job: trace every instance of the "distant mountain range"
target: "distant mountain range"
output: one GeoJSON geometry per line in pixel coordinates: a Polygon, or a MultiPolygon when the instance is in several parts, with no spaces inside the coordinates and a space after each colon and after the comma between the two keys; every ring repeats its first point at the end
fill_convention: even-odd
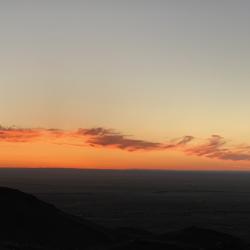
{"type": "Polygon", "coordinates": [[[34,196],[17,190],[4,187],[0,187],[0,250],[22,250],[27,249],[31,250],[46,249],[62,250],[79,249],[108,250],[200,250],[239,250],[248,249],[248,246],[239,238],[223,233],[217,232],[212,230],[193,227],[174,232],[158,235],[152,233],[141,229],[131,228],[123,228],[111,229],[105,228],[89,221],[66,213],[58,209],[54,206],[38,199],[34,196]]]}

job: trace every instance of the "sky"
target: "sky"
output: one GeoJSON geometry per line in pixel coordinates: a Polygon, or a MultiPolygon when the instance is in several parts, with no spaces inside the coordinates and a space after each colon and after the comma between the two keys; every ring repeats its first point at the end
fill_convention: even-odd
{"type": "Polygon", "coordinates": [[[250,119],[248,107],[250,106],[250,59],[249,0],[213,0],[209,1],[191,0],[129,0],[125,1],[119,0],[45,0],[41,1],[25,0],[9,0],[0,2],[0,68],[0,167],[55,167],[112,168],[244,170],[250,169],[250,119]]]}

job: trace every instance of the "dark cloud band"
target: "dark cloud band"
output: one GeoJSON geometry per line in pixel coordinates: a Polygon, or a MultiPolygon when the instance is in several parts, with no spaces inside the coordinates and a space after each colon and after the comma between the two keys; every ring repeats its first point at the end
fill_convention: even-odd
{"type": "Polygon", "coordinates": [[[213,135],[209,138],[198,143],[196,139],[192,136],[185,136],[176,140],[164,143],[138,139],[132,137],[114,130],[101,127],[93,128],[80,128],[75,131],[67,131],[58,129],[28,128],[8,127],[0,126],[0,142],[22,143],[27,142],[32,142],[44,138],[49,142],[59,145],[81,146],[102,147],[108,147],[115,148],[132,152],[135,151],[139,151],[174,150],[183,152],[189,155],[192,155],[214,159],[238,161],[250,161],[250,146],[229,146],[227,141],[221,135],[213,135]],[[65,141],[57,141],[62,139],[65,141]]]}

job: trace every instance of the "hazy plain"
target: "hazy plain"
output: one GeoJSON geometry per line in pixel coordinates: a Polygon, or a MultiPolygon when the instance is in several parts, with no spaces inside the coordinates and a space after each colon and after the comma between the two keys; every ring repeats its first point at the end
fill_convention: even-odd
{"type": "Polygon", "coordinates": [[[161,233],[194,225],[226,232],[248,239],[250,229],[250,172],[197,172],[122,170],[117,171],[111,170],[88,170],[66,169],[0,169],[0,186],[7,186],[31,193],[44,200],[49,202],[66,211],[86,218],[109,227],[137,227],[161,233]]]}

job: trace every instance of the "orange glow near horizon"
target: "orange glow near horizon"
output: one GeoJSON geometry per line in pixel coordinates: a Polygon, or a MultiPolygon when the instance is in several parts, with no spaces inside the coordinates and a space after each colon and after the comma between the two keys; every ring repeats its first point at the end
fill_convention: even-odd
{"type": "Polygon", "coordinates": [[[8,128],[1,127],[0,132],[0,148],[1,152],[0,161],[0,167],[37,167],[66,168],[84,168],[107,169],[160,169],[183,170],[246,170],[250,167],[249,160],[249,150],[247,145],[233,146],[227,145],[226,139],[218,135],[214,135],[205,140],[201,141],[192,136],[186,136],[176,139],[172,139],[164,143],[142,140],[127,136],[113,130],[101,128],[81,129],[73,131],[67,131],[56,129],[25,129],[6,127],[8,128]]]}

